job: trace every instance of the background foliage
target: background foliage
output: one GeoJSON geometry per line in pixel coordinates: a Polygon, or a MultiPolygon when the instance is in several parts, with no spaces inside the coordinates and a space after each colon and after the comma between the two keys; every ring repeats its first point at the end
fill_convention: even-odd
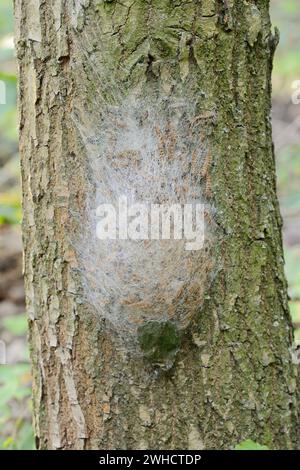
{"type": "MultiPolygon", "coordinates": [[[[34,445],[31,421],[31,382],[26,339],[27,322],[25,313],[21,266],[20,222],[21,218],[19,160],[17,144],[16,79],[16,69],[13,45],[13,25],[12,0],[1,0],[0,9],[0,81],[4,81],[6,88],[6,105],[0,105],[0,307],[0,339],[7,344],[7,365],[0,365],[0,449],[33,449],[34,445]]],[[[272,0],[271,4],[273,23],[278,26],[281,32],[281,41],[276,55],[273,82],[274,98],[273,115],[274,137],[277,155],[278,189],[284,221],[284,243],[286,259],[286,271],[289,283],[291,312],[295,327],[296,339],[300,342],[300,161],[300,104],[293,104],[291,98],[293,91],[293,82],[300,79],[300,10],[299,0],[272,0]]],[[[236,446],[237,450],[250,449],[262,451],[265,447],[252,441],[250,435],[248,440],[236,446]]]]}

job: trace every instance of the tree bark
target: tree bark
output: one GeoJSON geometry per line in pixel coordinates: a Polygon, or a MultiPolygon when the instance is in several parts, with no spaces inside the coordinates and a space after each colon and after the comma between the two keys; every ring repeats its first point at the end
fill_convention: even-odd
{"type": "MultiPolygon", "coordinates": [[[[190,2],[162,0],[111,1],[81,0],[15,0],[16,40],[19,71],[20,143],[23,190],[23,224],[25,273],[33,378],[34,425],[38,449],[229,449],[248,437],[273,449],[299,448],[299,432],[297,368],[285,277],[270,118],[272,61],[278,38],[271,30],[268,1],[203,0],[190,2]],[[118,316],[123,290],[132,288],[130,282],[113,257],[109,274],[109,260],[98,255],[89,218],[108,177],[115,178],[117,169],[124,176],[118,154],[116,168],[112,169],[115,156],[103,156],[108,148],[115,149],[126,134],[124,130],[133,115],[143,119],[144,108],[153,113],[150,129],[155,130],[160,159],[166,147],[172,155],[171,125],[176,130],[175,148],[185,145],[195,151],[198,192],[207,208],[207,242],[199,257],[191,253],[191,265],[200,265],[195,289],[189,288],[190,272],[179,256],[168,272],[179,268],[186,276],[184,304],[189,313],[178,313],[178,306],[166,286],[172,282],[172,275],[163,280],[158,276],[159,301],[150,280],[151,273],[157,273],[157,266],[143,269],[130,251],[140,276],[149,276],[148,294],[154,295],[152,304],[124,307],[124,316],[118,316]],[[146,318],[165,320],[155,308],[165,304],[176,312],[170,324],[175,325],[180,339],[168,363],[149,357],[142,349],[135,321],[150,325],[146,318]],[[101,288],[116,271],[121,287],[110,306],[101,288]],[[106,157],[112,167],[100,166],[106,157]]],[[[136,144],[131,142],[122,161],[130,172],[136,155],[136,144]]],[[[156,183],[145,178],[145,192],[156,183]]]]}

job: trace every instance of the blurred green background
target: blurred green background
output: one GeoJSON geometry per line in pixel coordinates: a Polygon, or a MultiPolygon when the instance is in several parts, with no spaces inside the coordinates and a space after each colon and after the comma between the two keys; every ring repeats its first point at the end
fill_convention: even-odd
{"type": "MultiPolygon", "coordinates": [[[[21,209],[20,204],[20,175],[17,137],[16,86],[16,68],[13,44],[13,23],[12,0],[1,0],[0,9],[0,277],[0,339],[6,343],[7,365],[0,365],[0,450],[20,449],[34,449],[34,443],[31,422],[31,382],[26,339],[27,323],[25,313],[22,273],[22,250],[20,230],[21,209]],[[1,91],[4,83],[6,91],[6,104],[1,104],[1,91]]],[[[292,96],[300,98],[300,92],[295,95],[295,85],[300,91],[300,7],[299,0],[271,0],[272,22],[279,27],[281,34],[281,41],[276,54],[273,81],[273,118],[274,140],[277,154],[278,188],[284,224],[284,242],[286,261],[286,272],[289,283],[291,313],[294,321],[296,339],[300,343],[300,156],[300,104],[293,103],[292,96]],[[294,83],[299,79],[299,84],[294,83]]]]}

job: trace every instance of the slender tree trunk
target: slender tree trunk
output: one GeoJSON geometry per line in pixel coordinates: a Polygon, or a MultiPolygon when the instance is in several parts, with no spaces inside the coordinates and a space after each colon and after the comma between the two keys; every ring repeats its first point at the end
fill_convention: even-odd
{"type": "Polygon", "coordinates": [[[300,441],[297,396],[297,370],[285,277],[270,121],[271,68],[278,35],[272,34],[267,1],[204,0],[191,2],[160,0],[50,0],[15,0],[16,42],[20,73],[19,98],[24,221],[25,272],[33,377],[34,422],[38,449],[228,449],[247,437],[273,448],[296,448],[300,441]],[[98,203],[134,189],[138,200],[166,201],[169,191],[175,201],[201,200],[206,206],[206,238],[204,250],[187,252],[168,243],[158,256],[152,241],[148,252],[133,241],[102,243],[96,239],[93,217],[98,203]]]}

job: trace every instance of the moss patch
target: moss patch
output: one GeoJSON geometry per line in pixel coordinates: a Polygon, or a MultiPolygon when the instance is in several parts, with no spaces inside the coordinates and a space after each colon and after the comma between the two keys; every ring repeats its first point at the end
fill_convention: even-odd
{"type": "Polygon", "coordinates": [[[168,321],[166,322],[151,321],[138,328],[138,339],[140,347],[145,357],[156,364],[172,361],[180,347],[181,340],[180,339],[180,335],[176,326],[172,323],[168,321]]]}

